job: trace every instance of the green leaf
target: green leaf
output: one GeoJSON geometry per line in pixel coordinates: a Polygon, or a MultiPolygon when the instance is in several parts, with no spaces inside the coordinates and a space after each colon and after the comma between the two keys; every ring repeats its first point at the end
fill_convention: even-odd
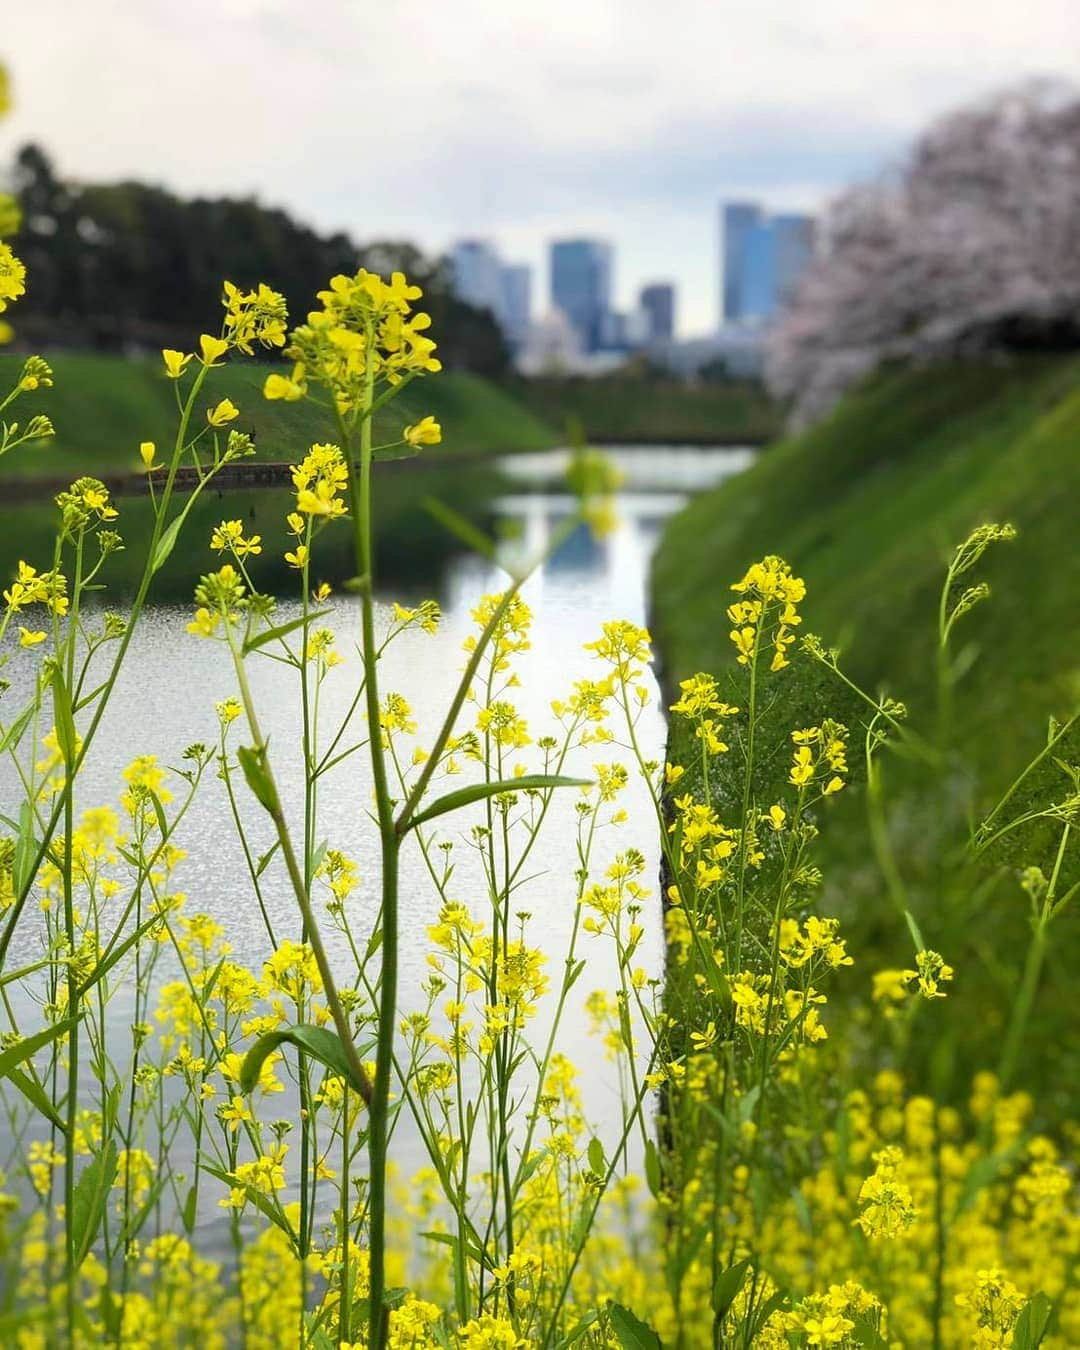
{"type": "Polygon", "coordinates": [[[713,1309],[716,1322],[721,1321],[726,1315],[743,1286],[750,1267],[750,1261],[745,1259],[716,1274],[714,1282],[713,1293],[713,1309]]]}
{"type": "Polygon", "coordinates": [[[917,951],[922,951],[926,950],[926,944],[924,940],[914,917],[909,910],[905,909],[904,914],[905,919],[917,951]]]}
{"type": "Polygon", "coordinates": [[[162,803],[157,793],[152,789],[148,789],[149,795],[151,799],[158,827],[162,837],[163,842],[168,839],[169,832],[167,820],[162,803]]]}
{"type": "Polygon", "coordinates": [[[72,1238],[76,1268],[81,1264],[93,1244],[104,1213],[106,1202],[117,1173],[118,1157],[115,1143],[110,1139],[100,1152],[95,1155],[79,1176],[74,1191],[72,1221],[72,1238]]]}
{"type": "Polygon", "coordinates": [[[244,656],[260,648],[277,639],[282,638],[299,628],[306,626],[327,616],[332,610],[328,608],[300,616],[290,621],[262,631],[244,641],[242,651],[244,656]]]}
{"type": "Polygon", "coordinates": [[[241,747],[237,748],[237,758],[248,786],[259,801],[269,813],[274,814],[278,805],[275,787],[265,765],[265,748],[255,748],[241,747]]]}
{"type": "Polygon", "coordinates": [[[155,574],[164,565],[174,548],[187,513],[185,508],[171,523],[162,534],[155,549],[151,566],[151,575],[155,574]]]}
{"type": "Polygon", "coordinates": [[[567,976],[565,987],[568,993],[577,982],[586,967],[586,960],[579,960],[572,965],[567,976]]]}
{"type": "Polygon", "coordinates": [[[655,1141],[649,1137],[645,1142],[644,1162],[646,1181],[653,1198],[659,1198],[662,1190],[662,1173],[659,1154],[655,1141]]]}
{"type": "Polygon", "coordinates": [[[76,758],[78,741],[72,711],[71,698],[64,679],[61,666],[57,664],[53,668],[50,682],[53,696],[54,715],[58,746],[64,761],[65,766],[69,772],[76,758]]]}
{"type": "Polygon", "coordinates": [[[598,1137],[594,1136],[588,1145],[587,1156],[590,1169],[594,1175],[602,1177],[607,1172],[603,1144],[598,1137]]]}
{"type": "Polygon", "coordinates": [[[53,964],[55,958],[51,955],[29,965],[4,974],[0,978],[0,989],[10,983],[21,981],[28,976],[48,967],[53,964]]]}
{"type": "Polygon", "coordinates": [[[372,461],[379,462],[396,461],[413,458],[421,453],[422,447],[409,445],[406,441],[374,448],[372,452],[372,461]]]}
{"type": "Polygon", "coordinates": [[[754,1315],[753,1324],[750,1330],[751,1337],[756,1336],[757,1332],[766,1324],[773,1313],[785,1303],[786,1296],[783,1290],[776,1290],[769,1298],[759,1305],[754,1315]]]}
{"type": "Polygon", "coordinates": [[[656,1332],[629,1310],[614,1302],[609,1309],[610,1324],[624,1350],[661,1350],[662,1343],[656,1332]]]}
{"type": "Polygon", "coordinates": [[[79,986],[78,993],[81,998],[91,989],[153,928],[161,924],[161,917],[155,914],[136,929],[122,942],[108,951],[83,984],[79,986]]]}
{"type": "Polygon", "coordinates": [[[193,1184],[189,1189],[181,1214],[184,1230],[190,1235],[194,1230],[197,1211],[198,1197],[197,1187],[193,1184]]]}
{"type": "Polygon", "coordinates": [[[34,816],[32,804],[25,799],[20,806],[18,831],[12,867],[13,889],[17,897],[22,895],[32,879],[31,873],[34,861],[39,851],[38,842],[34,833],[34,816]]]}
{"type": "Polygon", "coordinates": [[[271,847],[258,859],[254,874],[256,878],[260,877],[266,869],[280,846],[280,839],[275,841],[271,847]]]}
{"type": "Polygon", "coordinates": [[[227,1172],[204,1162],[203,1167],[204,1171],[218,1179],[231,1190],[236,1189],[244,1191],[248,1201],[287,1236],[295,1249],[298,1244],[297,1236],[277,1207],[267,1197],[253,1187],[236,1179],[227,1172]]]}
{"type": "Polygon", "coordinates": [[[470,521],[442,502],[434,498],[426,497],[421,503],[424,509],[467,547],[492,561],[496,558],[496,545],[492,540],[470,521]]]}
{"type": "Polygon", "coordinates": [[[31,701],[14,719],[0,738],[0,755],[10,749],[14,750],[18,745],[36,710],[36,701],[31,701]]]}
{"type": "MultiPolygon", "coordinates": [[[[456,1252],[460,1244],[457,1236],[450,1234],[433,1231],[422,1232],[419,1236],[450,1247],[456,1252]]],[[[479,1246],[466,1242],[465,1250],[470,1259],[476,1263],[490,1270],[492,1268],[490,1259],[481,1250],[479,1246]]]]}
{"type": "Polygon", "coordinates": [[[74,1023],[72,1019],[67,1019],[22,1040],[0,1054],[0,1077],[9,1077],[11,1069],[30,1057],[40,1049],[67,1034],[74,1023]]]}
{"type": "Polygon", "coordinates": [[[594,1309],[587,1313],[565,1337],[556,1344],[556,1350],[565,1350],[579,1340],[590,1327],[596,1322],[598,1314],[594,1309]]]}
{"type": "Polygon", "coordinates": [[[1014,1326],[1012,1345],[1014,1350],[1036,1350],[1042,1345],[1049,1328],[1054,1309],[1051,1300],[1041,1291],[1032,1296],[1022,1309],[1014,1326]]]}
{"type": "Polygon", "coordinates": [[[240,1074],[240,1086],[243,1092],[250,1093],[257,1084],[262,1065],[270,1054],[283,1044],[290,1044],[303,1051],[343,1078],[365,1098],[370,1091],[370,1084],[355,1075],[340,1039],[335,1031],[306,1024],[299,1025],[265,1034],[254,1043],[245,1057],[240,1074]]]}
{"type": "Polygon", "coordinates": [[[10,1068],[5,1075],[36,1109],[43,1116],[66,1137],[67,1130],[66,1123],[57,1111],[40,1085],[21,1070],[17,1068],[10,1068]]]}
{"type": "Polygon", "coordinates": [[[554,775],[532,774],[513,779],[481,783],[459,789],[438,799],[429,807],[411,818],[407,827],[411,829],[443,814],[453,811],[477,801],[506,792],[561,787],[591,787],[591,780],[554,775]]]}

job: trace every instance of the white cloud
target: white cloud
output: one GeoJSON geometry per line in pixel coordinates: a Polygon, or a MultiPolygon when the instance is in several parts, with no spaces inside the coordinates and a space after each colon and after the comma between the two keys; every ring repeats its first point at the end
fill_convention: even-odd
{"type": "Polygon", "coordinates": [[[360,237],[400,233],[436,249],[466,230],[492,235],[512,254],[542,264],[545,240],[555,233],[597,231],[616,242],[620,299],[649,277],[672,276],[679,282],[684,328],[703,329],[715,319],[715,206],[720,196],[752,193],[777,206],[815,206],[830,192],[899,150],[933,114],[1002,85],[1038,74],[1080,76],[1075,0],[908,0],[902,7],[880,0],[543,0],[450,0],[420,8],[362,0],[189,0],[182,6],[160,0],[37,0],[6,16],[7,58],[16,80],[17,110],[4,127],[0,154],[33,137],[52,151],[64,173],[87,178],[138,176],[191,192],[253,192],[325,227],[344,227],[360,237]]]}

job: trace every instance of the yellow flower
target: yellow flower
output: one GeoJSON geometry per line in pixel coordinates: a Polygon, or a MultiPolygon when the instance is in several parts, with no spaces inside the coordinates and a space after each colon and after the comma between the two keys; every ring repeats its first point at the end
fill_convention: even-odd
{"type": "Polygon", "coordinates": [[[31,631],[24,627],[20,626],[19,630],[20,636],[19,645],[24,648],[27,648],[35,646],[46,640],[47,633],[43,631],[31,631]]]}
{"type": "Polygon", "coordinates": [[[284,556],[286,562],[292,567],[298,570],[302,570],[308,561],[309,553],[308,545],[299,544],[294,552],[286,552],[284,556]]]}
{"type": "Polygon", "coordinates": [[[139,451],[144,467],[149,471],[153,466],[153,462],[156,451],[155,443],[151,441],[144,441],[140,443],[139,451]]]}
{"type": "Polygon", "coordinates": [[[221,427],[234,420],[239,416],[239,409],[227,398],[223,398],[214,408],[207,411],[207,419],[210,425],[216,427],[221,427]]]}
{"type": "Polygon", "coordinates": [[[162,354],[168,378],[178,380],[188,363],[193,359],[191,354],[186,354],[173,349],[163,349],[162,354]]]}
{"type": "Polygon", "coordinates": [[[345,513],[344,503],[337,497],[333,485],[324,480],[317,483],[314,491],[305,488],[298,491],[296,503],[299,512],[311,515],[337,516],[345,513]]]}
{"type": "Polygon", "coordinates": [[[415,448],[427,445],[440,444],[442,437],[442,428],[432,415],[427,415],[416,424],[404,427],[403,438],[406,443],[415,448]]]}
{"type": "Polygon", "coordinates": [[[221,521],[213,531],[209,547],[216,551],[228,550],[238,557],[261,554],[261,536],[257,535],[246,538],[243,533],[243,526],[241,520],[221,521]]]}
{"type": "Polygon", "coordinates": [[[272,373],[266,377],[263,390],[264,397],[268,400],[296,401],[302,398],[304,393],[304,386],[294,380],[276,373],[272,373]]]}
{"type": "Polygon", "coordinates": [[[221,356],[227,352],[229,344],[223,339],[203,333],[200,337],[201,360],[207,366],[213,366],[221,356]]]}
{"type": "Polygon", "coordinates": [[[26,267],[15,255],[7,244],[0,242],[0,313],[5,310],[9,302],[18,298],[25,293],[26,267]]]}
{"type": "Polygon", "coordinates": [[[914,1224],[917,1214],[910,1189],[898,1176],[903,1163],[903,1154],[899,1148],[888,1147],[873,1155],[876,1166],[875,1172],[865,1179],[860,1189],[859,1200],[862,1210],[855,1221],[867,1236],[891,1239],[901,1236],[914,1224]]]}
{"type": "Polygon", "coordinates": [[[212,613],[207,607],[199,607],[196,611],[194,619],[186,625],[187,631],[197,636],[206,637],[212,636],[220,620],[220,614],[212,613]]]}

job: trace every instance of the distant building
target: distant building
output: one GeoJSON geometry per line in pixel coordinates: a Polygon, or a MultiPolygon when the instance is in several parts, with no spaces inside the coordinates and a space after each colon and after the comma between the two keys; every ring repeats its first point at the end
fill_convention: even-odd
{"type": "Polygon", "coordinates": [[[555,309],[531,325],[526,346],[517,356],[516,365],[521,373],[532,376],[547,375],[562,375],[577,371],[583,363],[583,351],[579,334],[562,311],[555,309]]]}
{"type": "Polygon", "coordinates": [[[776,303],[775,268],[775,241],[771,223],[764,222],[747,232],[743,240],[739,281],[740,309],[737,320],[741,322],[766,319],[772,314],[776,303]]]}
{"type": "Polygon", "coordinates": [[[744,316],[745,255],[748,237],[761,226],[763,212],[758,204],[744,202],[728,202],[721,207],[722,300],[721,309],[723,322],[735,322],[744,316]]]}
{"type": "Polygon", "coordinates": [[[670,342],[674,338],[675,300],[674,286],[669,283],[653,283],[642,288],[639,297],[639,308],[645,320],[643,340],[646,345],[654,343],[670,342]]]}
{"type": "Polygon", "coordinates": [[[532,269],[526,264],[511,264],[501,268],[502,296],[502,325],[504,333],[512,349],[516,352],[523,349],[528,340],[531,316],[532,269]]]}
{"type": "Polygon", "coordinates": [[[451,250],[450,259],[454,290],[460,299],[477,308],[489,309],[501,324],[503,309],[503,267],[496,249],[490,241],[479,239],[464,239],[457,242],[451,250]]]}
{"type": "Polygon", "coordinates": [[[625,350],[628,345],[628,316],[623,313],[610,310],[601,316],[597,348],[610,351],[617,350],[625,350]]]}
{"type": "Polygon", "coordinates": [[[565,315],[577,333],[586,352],[597,351],[603,344],[611,310],[612,282],[612,250],[610,245],[602,241],[589,239],[555,241],[551,246],[551,298],[553,306],[565,315]]]}
{"type": "Polygon", "coordinates": [[[766,217],[759,205],[751,203],[726,203],[722,209],[721,255],[723,272],[722,295],[722,316],[724,324],[767,321],[789,300],[813,255],[816,223],[810,216],[789,214],[766,217]]]}
{"type": "Polygon", "coordinates": [[[777,306],[781,307],[790,301],[803,274],[813,258],[816,238],[816,223],[812,217],[798,214],[787,214],[774,216],[771,223],[774,248],[775,293],[777,306]]]}
{"type": "Polygon", "coordinates": [[[482,239],[462,239],[454,245],[449,256],[454,291],[465,303],[491,312],[513,350],[519,350],[527,342],[531,312],[531,267],[518,264],[504,265],[493,243],[482,239]]]}

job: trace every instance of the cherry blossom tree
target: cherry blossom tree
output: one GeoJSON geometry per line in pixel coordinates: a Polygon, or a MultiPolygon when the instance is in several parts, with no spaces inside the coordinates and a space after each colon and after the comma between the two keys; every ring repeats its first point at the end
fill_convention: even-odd
{"type": "Polygon", "coordinates": [[[821,251],[772,334],[766,375],[773,392],[792,401],[794,425],[804,425],[827,410],[850,385],[887,360],[924,361],[1029,345],[1080,345],[1080,96],[1058,85],[1029,85],[942,118],[922,136],[903,165],[880,180],[851,189],[829,206],[823,226],[821,251]]]}

